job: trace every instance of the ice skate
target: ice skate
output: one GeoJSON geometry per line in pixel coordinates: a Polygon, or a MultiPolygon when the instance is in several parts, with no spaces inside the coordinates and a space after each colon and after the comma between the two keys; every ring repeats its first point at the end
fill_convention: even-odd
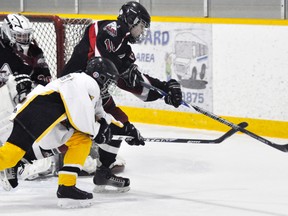
{"type": "Polygon", "coordinates": [[[2,171],[0,171],[0,182],[4,190],[9,191],[13,188],[16,188],[18,185],[18,181],[17,174],[18,166],[19,166],[18,163],[15,167],[9,168],[2,171]]]}
{"type": "Polygon", "coordinates": [[[88,207],[92,205],[93,203],[93,194],[81,190],[74,186],[69,186],[59,185],[57,192],[58,202],[58,206],[62,208],[73,208],[88,207]]]}
{"type": "Polygon", "coordinates": [[[93,192],[97,193],[114,192],[126,192],[130,190],[129,184],[130,186],[130,180],[127,178],[119,177],[113,174],[110,169],[103,166],[100,167],[97,167],[96,173],[93,179],[94,184],[96,185],[93,191],[93,192]]]}

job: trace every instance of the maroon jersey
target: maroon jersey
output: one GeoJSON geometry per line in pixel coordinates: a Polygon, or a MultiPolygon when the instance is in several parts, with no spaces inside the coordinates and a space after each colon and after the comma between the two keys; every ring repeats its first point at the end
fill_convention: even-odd
{"type": "Polygon", "coordinates": [[[0,38],[0,70],[2,74],[4,73],[7,75],[11,74],[13,75],[22,74],[26,74],[30,76],[32,81],[38,84],[46,85],[51,79],[50,71],[46,62],[43,56],[43,52],[36,44],[32,42],[29,47],[28,54],[29,55],[25,55],[19,51],[15,48],[11,47],[8,42],[5,41],[0,38]]]}
{"type": "MultiPolygon", "coordinates": [[[[114,63],[118,70],[121,75],[131,64],[135,62],[135,56],[129,44],[129,37],[131,37],[127,24],[126,24],[119,20],[102,20],[94,23],[87,27],[83,37],[77,46],[75,46],[74,51],[70,59],[62,71],[61,76],[80,70],[85,70],[87,62],[92,56],[99,56],[104,57],[110,59],[114,63]]],[[[143,87],[140,85],[133,88],[129,88],[125,83],[121,76],[118,82],[118,87],[122,89],[130,92],[137,95],[139,97],[144,101],[152,101],[162,97],[163,96],[154,91],[143,91],[143,87]]],[[[143,74],[152,85],[161,89],[163,89],[164,83],[157,79],[153,78],[146,74],[143,74]]]]}

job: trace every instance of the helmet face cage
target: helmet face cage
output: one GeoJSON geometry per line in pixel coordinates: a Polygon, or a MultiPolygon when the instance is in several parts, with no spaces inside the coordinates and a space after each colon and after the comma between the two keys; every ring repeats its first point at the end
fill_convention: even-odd
{"type": "Polygon", "coordinates": [[[101,89],[101,91],[100,95],[102,99],[110,97],[110,95],[113,95],[116,90],[117,86],[117,81],[116,81],[112,79],[108,79],[102,86],[100,89],[101,89]]]}
{"type": "Polygon", "coordinates": [[[100,95],[102,99],[108,97],[115,92],[117,85],[119,75],[118,71],[112,61],[109,61],[111,60],[100,57],[92,57],[87,64],[86,73],[94,78],[97,82],[100,88],[100,95]]]}
{"type": "Polygon", "coordinates": [[[141,20],[139,22],[130,29],[131,36],[132,36],[135,42],[140,42],[144,40],[147,36],[147,35],[149,28],[146,28],[145,25],[145,21],[141,20]]]}
{"type": "Polygon", "coordinates": [[[16,43],[18,43],[22,45],[26,45],[30,44],[30,43],[32,39],[32,35],[31,31],[26,31],[26,32],[24,31],[20,33],[20,32],[15,31],[11,31],[11,35],[13,39],[14,39],[16,43]]]}
{"type": "Polygon", "coordinates": [[[33,34],[33,30],[32,25],[28,19],[22,15],[18,14],[9,14],[4,20],[2,27],[2,30],[5,35],[10,41],[11,45],[15,44],[22,45],[26,46],[29,45],[32,40],[33,34]]]}

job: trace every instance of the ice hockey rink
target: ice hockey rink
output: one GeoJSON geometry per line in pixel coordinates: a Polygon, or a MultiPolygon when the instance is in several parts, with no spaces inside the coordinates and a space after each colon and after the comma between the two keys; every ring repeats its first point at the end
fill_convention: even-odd
{"type": "MultiPolygon", "coordinates": [[[[288,154],[274,149],[252,138],[242,134],[237,134],[218,144],[148,143],[144,146],[131,146],[123,144],[119,154],[126,160],[126,168],[121,175],[129,177],[131,181],[131,189],[128,193],[116,194],[109,193],[103,194],[94,194],[94,205],[88,208],[76,209],[58,209],[56,196],[57,184],[57,178],[53,177],[32,181],[21,181],[17,189],[9,192],[0,189],[0,215],[19,216],[29,216],[33,215],[44,216],[58,215],[65,216],[93,215],[102,216],[176,216],[288,216],[288,154]]],[[[215,139],[224,133],[220,132],[141,124],[136,124],[144,137],[165,137],[215,139]]],[[[80,177],[78,181],[78,187],[89,191],[93,191],[92,177],[80,177]]],[[[269,137],[267,139],[272,140],[277,143],[287,143],[288,141],[269,137]]]]}

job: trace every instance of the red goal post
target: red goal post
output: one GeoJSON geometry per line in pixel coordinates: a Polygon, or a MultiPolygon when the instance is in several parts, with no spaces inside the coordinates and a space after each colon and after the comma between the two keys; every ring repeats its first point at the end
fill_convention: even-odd
{"type": "MultiPolygon", "coordinates": [[[[24,15],[29,19],[33,26],[34,30],[33,36],[35,40],[43,51],[45,57],[50,69],[53,78],[56,78],[61,72],[65,64],[71,56],[74,48],[80,40],[87,26],[91,24],[94,21],[91,19],[67,18],[61,18],[55,15],[24,15]]],[[[7,14],[0,14],[0,26],[2,22],[7,14]]]]}

